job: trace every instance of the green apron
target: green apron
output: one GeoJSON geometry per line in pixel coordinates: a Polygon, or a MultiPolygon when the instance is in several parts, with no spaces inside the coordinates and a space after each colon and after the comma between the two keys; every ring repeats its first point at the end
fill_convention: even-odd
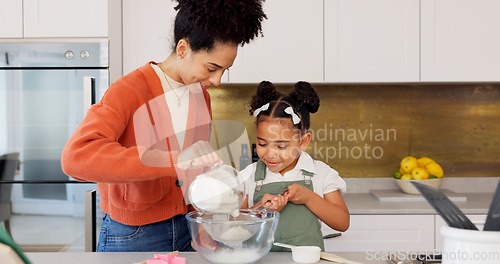
{"type": "MultiPolygon", "coordinates": [[[[289,203],[281,211],[277,229],[273,241],[298,246],[319,246],[324,252],[324,245],[323,236],[320,230],[321,226],[317,216],[313,213],[305,205],[289,203]]],[[[296,183],[304,186],[313,192],[312,179],[313,173],[303,170],[304,180],[283,182],[277,182],[266,184],[262,184],[266,174],[266,165],[260,159],[256,166],[255,176],[256,186],[253,199],[254,204],[258,203],[266,193],[276,195],[286,190],[289,185],[296,183]]],[[[287,248],[273,246],[270,251],[292,251],[287,248]]]]}

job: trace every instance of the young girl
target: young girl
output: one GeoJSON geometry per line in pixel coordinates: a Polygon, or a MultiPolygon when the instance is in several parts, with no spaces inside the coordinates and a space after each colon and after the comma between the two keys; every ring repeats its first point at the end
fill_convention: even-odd
{"type": "MultiPolygon", "coordinates": [[[[295,88],[288,96],[278,92],[272,83],[265,81],[258,86],[257,91],[250,103],[251,108],[250,113],[256,117],[257,140],[257,154],[261,160],[250,165],[240,173],[245,177],[248,192],[247,201],[249,207],[255,207],[264,203],[281,214],[275,237],[275,242],[297,245],[318,246],[324,251],[324,246],[320,220],[335,230],[344,231],[349,227],[349,212],[341,195],[346,189],[346,185],[335,170],[322,162],[311,158],[304,150],[310,142],[312,136],[308,131],[310,124],[310,113],[316,113],[319,107],[319,98],[314,88],[308,82],[299,82],[295,84],[295,88]]],[[[272,251],[284,251],[288,249],[273,246],[272,251]]]]}

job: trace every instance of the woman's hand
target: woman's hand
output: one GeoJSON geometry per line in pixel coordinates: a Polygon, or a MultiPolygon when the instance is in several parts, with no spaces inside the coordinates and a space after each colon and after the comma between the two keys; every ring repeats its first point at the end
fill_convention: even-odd
{"type": "Polygon", "coordinates": [[[265,194],[258,204],[255,206],[258,206],[262,204],[264,207],[269,206],[268,209],[274,210],[280,212],[286,205],[288,201],[288,198],[280,194],[279,195],[265,194]]]}
{"type": "Polygon", "coordinates": [[[204,248],[214,251],[218,248],[217,242],[213,240],[206,230],[205,230],[203,226],[200,225],[200,226],[198,230],[198,236],[196,236],[196,243],[193,242],[195,241],[191,241],[191,245],[195,250],[195,244],[198,244],[204,248]]]}
{"type": "Polygon", "coordinates": [[[306,187],[302,185],[295,183],[289,186],[288,187],[288,193],[286,196],[290,202],[294,203],[295,204],[306,204],[310,197],[313,192],[306,187]]]}
{"type": "Polygon", "coordinates": [[[218,156],[209,143],[205,141],[199,141],[184,150],[178,155],[177,162],[177,167],[183,170],[200,168],[205,167],[210,167],[217,163],[222,164],[222,160],[218,156]]]}

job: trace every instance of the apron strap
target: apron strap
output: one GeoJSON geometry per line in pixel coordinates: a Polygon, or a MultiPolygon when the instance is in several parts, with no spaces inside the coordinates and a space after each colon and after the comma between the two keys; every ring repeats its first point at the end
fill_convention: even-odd
{"type": "Polygon", "coordinates": [[[266,167],[265,163],[261,160],[259,159],[257,162],[255,176],[254,174],[254,179],[256,183],[256,186],[255,191],[259,192],[261,190],[263,183],[264,178],[265,180],[266,171],[266,167]]]}
{"type": "Polygon", "coordinates": [[[304,183],[306,187],[311,185],[312,180],[311,179],[314,175],[314,173],[307,171],[303,169],[301,170],[302,172],[303,177],[304,175],[304,183]]]}
{"type": "MultiPolygon", "coordinates": [[[[259,159],[257,162],[256,169],[254,177],[254,179],[256,183],[255,191],[260,192],[262,188],[263,182],[265,178],[266,174],[266,167],[265,163],[261,160],[259,159]]],[[[301,169],[302,174],[304,177],[304,183],[306,187],[310,186],[312,182],[312,179],[311,179],[314,175],[314,173],[303,169],[301,169]]]]}

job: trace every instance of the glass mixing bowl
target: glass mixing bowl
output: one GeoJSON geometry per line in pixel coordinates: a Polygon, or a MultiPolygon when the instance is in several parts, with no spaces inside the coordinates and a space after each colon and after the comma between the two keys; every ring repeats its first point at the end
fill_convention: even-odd
{"type": "Polygon", "coordinates": [[[194,211],[187,214],[186,217],[188,221],[195,250],[206,260],[211,263],[225,263],[229,264],[238,263],[243,264],[256,262],[266,255],[272,247],[274,237],[280,214],[273,210],[263,210],[260,218],[247,209],[241,209],[239,216],[235,217],[225,214],[206,214],[194,211]]]}
{"type": "Polygon", "coordinates": [[[246,194],[245,189],[244,180],[237,170],[230,166],[217,164],[210,170],[197,176],[195,180],[191,184],[189,188],[189,198],[194,208],[198,211],[205,213],[228,214],[232,214],[236,216],[238,211],[245,199],[246,194]]]}

